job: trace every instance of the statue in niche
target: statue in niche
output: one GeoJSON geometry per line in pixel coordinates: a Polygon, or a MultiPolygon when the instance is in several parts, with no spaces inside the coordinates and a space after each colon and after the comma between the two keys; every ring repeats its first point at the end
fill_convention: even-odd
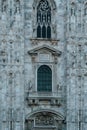
{"type": "Polygon", "coordinates": [[[15,12],[16,14],[20,14],[20,0],[16,0],[16,7],[15,12]]]}
{"type": "Polygon", "coordinates": [[[75,3],[71,3],[71,16],[75,16],[76,11],[76,7],[75,3]]]}
{"type": "Polygon", "coordinates": [[[75,19],[76,11],[76,7],[75,3],[72,3],[71,6],[71,23],[70,27],[72,32],[76,31],[75,30],[75,23],[76,17],[75,19]]]}
{"type": "Polygon", "coordinates": [[[32,88],[32,81],[30,80],[28,84],[28,86],[29,92],[32,88]]]}
{"type": "Polygon", "coordinates": [[[2,0],[2,12],[6,12],[7,6],[7,0],[2,0]]]}
{"type": "Polygon", "coordinates": [[[31,80],[30,80],[27,85],[27,97],[29,97],[29,94],[32,90],[33,85],[31,80]]]}
{"type": "Polygon", "coordinates": [[[0,91],[2,88],[2,77],[0,75],[0,91]]]}
{"type": "Polygon", "coordinates": [[[56,24],[53,25],[53,29],[54,35],[56,32],[56,27],[57,29],[56,24]]]}
{"type": "Polygon", "coordinates": [[[14,21],[14,26],[20,27],[21,16],[20,15],[20,0],[16,0],[15,5],[15,10],[14,14],[15,12],[14,21]]]}
{"type": "Polygon", "coordinates": [[[84,24],[84,28],[86,36],[87,34],[87,18],[86,18],[84,24]]]}
{"type": "Polygon", "coordinates": [[[3,28],[2,26],[2,31],[4,32],[6,28],[6,26],[7,22],[6,24],[7,18],[6,12],[7,10],[7,0],[2,0],[2,7],[1,11],[2,9],[2,14],[1,18],[4,24],[3,28]]]}
{"type": "Polygon", "coordinates": [[[87,16],[87,4],[86,2],[84,9],[84,15],[87,16]]]}

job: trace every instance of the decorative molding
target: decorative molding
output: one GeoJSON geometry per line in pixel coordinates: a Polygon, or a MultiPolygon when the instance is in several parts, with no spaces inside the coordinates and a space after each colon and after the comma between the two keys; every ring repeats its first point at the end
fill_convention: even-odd
{"type": "Polygon", "coordinates": [[[38,47],[37,47],[28,51],[28,54],[31,55],[37,55],[39,50],[44,50],[42,49],[49,51],[47,52],[51,52],[54,56],[60,56],[61,55],[61,51],[58,50],[54,48],[47,45],[43,45],[38,47]]]}
{"type": "Polygon", "coordinates": [[[54,45],[58,45],[58,41],[60,40],[51,39],[43,38],[45,39],[41,38],[32,38],[30,39],[32,43],[32,45],[37,45],[43,43],[43,40],[45,42],[49,42],[50,44],[56,46],[54,45]]]}
{"type": "MultiPolygon", "coordinates": [[[[54,0],[48,0],[48,1],[50,5],[53,10],[56,10],[57,6],[56,8],[56,4],[54,0]]],[[[33,9],[35,9],[38,5],[38,3],[42,0],[37,1],[39,0],[34,0],[33,5],[33,9]]]]}
{"type": "Polygon", "coordinates": [[[43,112],[48,113],[50,114],[55,116],[53,117],[57,117],[55,118],[61,121],[62,119],[62,121],[65,120],[65,117],[60,113],[54,110],[50,109],[39,109],[41,110],[37,109],[39,110],[33,111],[30,113],[26,115],[25,119],[27,119],[27,120],[32,118],[41,113],[45,113],[43,112]]]}

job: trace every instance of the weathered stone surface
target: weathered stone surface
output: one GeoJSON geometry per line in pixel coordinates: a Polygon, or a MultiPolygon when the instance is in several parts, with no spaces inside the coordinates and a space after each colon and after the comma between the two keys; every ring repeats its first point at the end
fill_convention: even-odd
{"type": "Polygon", "coordinates": [[[86,0],[47,0],[51,8],[51,22],[52,20],[51,29],[51,39],[37,38],[37,7],[40,1],[41,0],[0,0],[0,130],[21,130],[42,129],[41,127],[35,125],[36,118],[38,115],[38,124],[41,126],[40,122],[49,124],[43,129],[49,129],[68,130],[87,130],[87,5],[86,0]],[[41,65],[45,65],[49,66],[52,71],[52,93],[48,93],[44,92],[40,93],[37,92],[37,73],[38,69],[41,65]],[[39,122],[39,114],[46,119],[46,123],[42,118],[39,122]],[[51,119],[48,117],[51,117],[54,122],[50,127],[49,122],[51,123],[51,119]]]}

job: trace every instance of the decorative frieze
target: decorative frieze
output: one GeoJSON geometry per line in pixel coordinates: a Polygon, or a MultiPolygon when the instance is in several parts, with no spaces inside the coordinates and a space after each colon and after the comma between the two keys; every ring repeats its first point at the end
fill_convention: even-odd
{"type": "Polygon", "coordinates": [[[34,45],[40,45],[44,42],[48,43],[55,46],[56,45],[58,45],[58,42],[59,40],[52,39],[48,40],[49,39],[45,39],[41,38],[43,39],[37,38],[32,38],[30,39],[33,46],[34,45]]]}

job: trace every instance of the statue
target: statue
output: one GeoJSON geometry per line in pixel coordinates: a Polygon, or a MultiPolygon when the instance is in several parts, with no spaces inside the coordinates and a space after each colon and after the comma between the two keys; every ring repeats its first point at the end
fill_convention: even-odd
{"type": "Polygon", "coordinates": [[[2,0],[2,12],[6,12],[7,6],[7,1],[6,0],[2,0]]]}
{"type": "Polygon", "coordinates": [[[15,13],[20,14],[20,0],[16,0],[16,9],[15,13]]]}

